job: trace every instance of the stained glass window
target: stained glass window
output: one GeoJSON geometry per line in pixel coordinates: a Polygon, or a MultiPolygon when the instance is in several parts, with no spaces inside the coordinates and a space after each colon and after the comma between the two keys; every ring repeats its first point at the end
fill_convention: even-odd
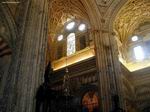
{"type": "Polygon", "coordinates": [[[75,43],[75,33],[70,33],[67,37],[67,56],[74,54],[76,50],[75,43]]]}

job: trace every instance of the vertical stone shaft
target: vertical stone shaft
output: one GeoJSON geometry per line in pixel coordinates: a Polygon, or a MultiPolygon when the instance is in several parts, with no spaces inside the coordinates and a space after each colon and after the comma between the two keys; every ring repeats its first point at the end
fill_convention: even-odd
{"type": "Polygon", "coordinates": [[[26,24],[24,35],[24,42],[22,48],[22,52],[19,73],[19,78],[17,86],[18,96],[17,103],[16,112],[34,112],[35,102],[35,97],[38,86],[40,85],[43,79],[44,69],[45,64],[45,60],[46,56],[45,57],[46,51],[48,34],[47,30],[48,32],[47,26],[48,28],[48,5],[47,0],[32,0],[30,4],[27,20],[28,20],[26,24]]]}
{"type": "Polygon", "coordinates": [[[117,58],[113,50],[114,50],[114,48],[111,44],[115,42],[111,40],[110,41],[109,33],[103,32],[100,30],[94,30],[93,33],[95,44],[96,55],[97,61],[98,76],[99,82],[99,86],[100,100],[100,104],[102,108],[103,112],[109,112],[113,110],[113,107],[114,103],[112,99],[112,98],[114,95],[118,95],[119,97],[121,90],[120,92],[120,88],[118,84],[122,84],[120,82],[119,70],[121,69],[117,68],[118,66],[119,68],[118,61],[116,61],[117,58]]]}
{"type": "MultiPolygon", "coordinates": [[[[16,50],[14,55],[13,53],[12,63],[11,61],[11,66],[7,80],[7,86],[5,87],[4,94],[5,94],[3,99],[5,104],[3,109],[2,112],[34,112],[35,110],[35,98],[37,89],[42,82],[43,80],[44,71],[46,58],[45,54],[46,54],[47,41],[48,35],[48,5],[47,0],[30,0],[27,5],[30,5],[26,8],[28,8],[27,12],[21,12],[27,14],[26,19],[23,19],[23,21],[21,21],[20,25],[22,27],[21,31],[20,28],[18,34],[19,36],[16,42],[16,50]],[[21,25],[22,23],[24,26],[21,25]]],[[[25,2],[20,2],[23,3],[25,2]]]]}

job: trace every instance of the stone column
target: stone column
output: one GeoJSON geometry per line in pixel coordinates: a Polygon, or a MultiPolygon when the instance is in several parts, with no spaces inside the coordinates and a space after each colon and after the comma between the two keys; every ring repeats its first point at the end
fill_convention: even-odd
{"type": "Polygon", "coordinates": [[[114,106],[113,96],[116,95],[120,96],[121,93],[120,88],[121,84],[120,79],[121,79],[120,77],[121,75],[119,71],[120,71],[120,67],[116,53],[117,49],[117,44],[116,46],[113,36],[112,38],[112,33],[107,31],[99,30],[94,30],[93,33],[93,35],[95,43],[96,56],[97,62],[97,67],[98,75],[99,85],[100,101],[100,105],[102,109],[103,112],[109,112],[113,110],[114,106]]]}
{"type": "Polygon", "coordinates": [[[25,19],[22,15],[22,20],[19,24],[20,30],[18,27],[18,37],[16,41],[15,51],[13,51],[13,56],[10,69],[9,70],[9,74],[7,78],[7,84],[4,91],[3,102],[3,108],[0,112],[35,112],[35,98],[37,89],[39,86],[43,81],[43,77],[45,68],[47,40],[48,36],[48,0],[28,0],[26,1],[22,2],[21,1],[22,7],[27,8],[29,9],[22,11],[22,14],[26,13],[26,17],[25,19]],[[25,3],[27,4],[22,4],[25,3]]]}

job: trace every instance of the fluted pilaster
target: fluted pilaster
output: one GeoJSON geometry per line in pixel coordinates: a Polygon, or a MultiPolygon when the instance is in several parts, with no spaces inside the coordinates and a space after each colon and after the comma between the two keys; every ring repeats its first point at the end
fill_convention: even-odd
{"type": "Polygon", "coordinates": [[[99,86],[100,100],[100,104],[102,108],[103,112],[109,112],[113,110],[114,106],[113,96],[116,95],[120,96],[120,95],[122,92],[120,88],[121,88],[120,86],[122,85],[120,80],[121,80],[120,68],[119,63],[117,57],[117,46],[115,43],[114,39],[112,35],[112,33],[106,31],[98,30],[94,30],[93,33],[94,40],[95,42],[95,46],[97,62],[97,67],[99,82],[99,86]]]}

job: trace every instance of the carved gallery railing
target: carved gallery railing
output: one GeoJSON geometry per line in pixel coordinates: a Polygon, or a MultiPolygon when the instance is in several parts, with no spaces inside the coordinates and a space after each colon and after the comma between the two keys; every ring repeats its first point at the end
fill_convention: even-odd
{"type": "MultiPolygon", "coordinates": [[[[73,65],[67,67],[67,68],[69,71],[68,76],[69,74],[69,76],[72,81],[76,80],[77,82],[81,82],[83,84],[91,83],[96,81],[97,80],[96,73],[96,64],[95,57],[93,57],[89,59],[73,65]]],[[[66,70],[65,68],[63,69],[59,69],[61,70],[54,71],[53,75],[50,75],[49,77],[51,84],[54,84],[59,85],[61,84],[57,84],[61,82],[62,83],[64,76],[65,73],[66,75],[66,70]]]]}
{"type": "Polygon", "coordinates": [[[66,58],[67,60],[67,66],[70,65],[78,63],[82,61],[87,60],[90,58],[94,57],[95,55],[94,46],[89,46],[91,47],[88,47],[80,51],[79,51],[76,53],[70,56],[61,58],[62,59],[57,60],[53,62],[52,63],[52,64],[54,71],[57,70],[61,69],[66,67],[66,58]]]}

